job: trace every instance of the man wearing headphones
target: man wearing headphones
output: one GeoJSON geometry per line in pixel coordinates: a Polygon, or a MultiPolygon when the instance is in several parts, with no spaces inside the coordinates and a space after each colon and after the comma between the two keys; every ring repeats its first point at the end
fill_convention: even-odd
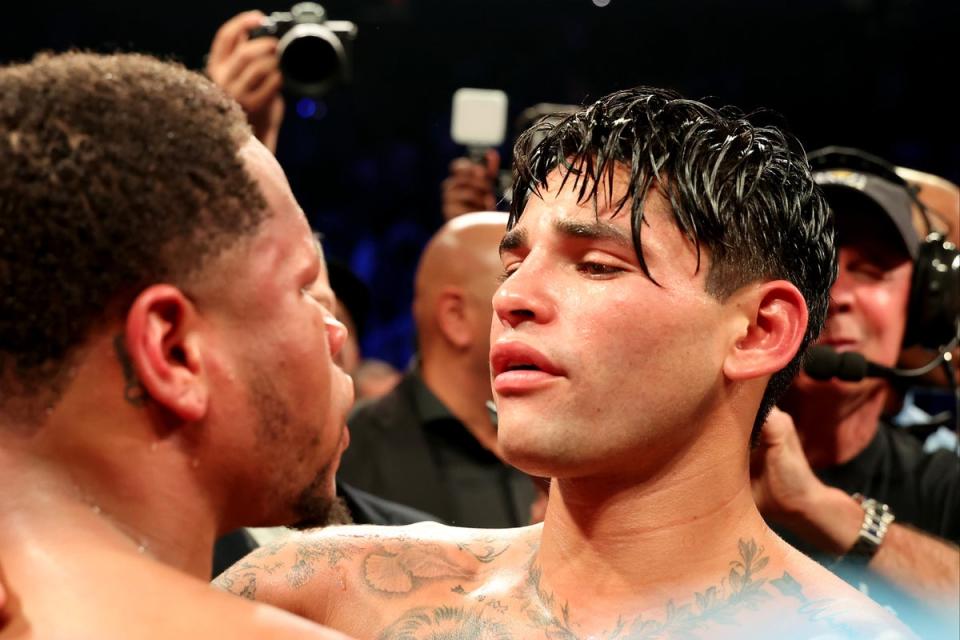
{"type": "MultiPolygon", "coordinates": [[[[841,558],[829,567],[856,584],[866,579],[873,597],[892,584],[902,604],[904,593],[928,602],[941,600],[955,608],[960,590],[960,552],[954,544],[960,539],[960,465],[953,450],[925,453],[919,440],[892,425],[883,413],[891,388],[886,380],[871,377],[857,382],[817,381],[802,373],[779,404],[788,414],[776,412],[764,427],[754,459],[754,493],[764,517],[782,527],[797,546],[841,558]]],[[[832,290],[826,326],[818,342],[841,352],[856,351],[874,363],[893,367],[903,346],[918,344],[929,347],[948,344],[956,334],[958,257],[954,246],[937,237],[921,241],[910,219],[914,201],[904,181],[875,161],[852,150],[829,149],[811,154],[815,175],[836,215],[839,251],[839,276],[832,290]]]]}

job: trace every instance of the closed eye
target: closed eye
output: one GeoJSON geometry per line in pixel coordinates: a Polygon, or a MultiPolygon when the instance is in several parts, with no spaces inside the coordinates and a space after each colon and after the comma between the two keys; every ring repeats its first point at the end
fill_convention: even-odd
{"type": "Polygon", "coordinates": [[[622,268],[611,265],[595,262],[585,261],[579,263],[576,265],[577,271],[592,276],[609,276],[624,271],[622,268]]]}
{"type": "Polygon", "coordinates": [[[497,281],[502,284],[516,271],[518,267],[506,267],[500,275],[497,276],[497,281]]]}

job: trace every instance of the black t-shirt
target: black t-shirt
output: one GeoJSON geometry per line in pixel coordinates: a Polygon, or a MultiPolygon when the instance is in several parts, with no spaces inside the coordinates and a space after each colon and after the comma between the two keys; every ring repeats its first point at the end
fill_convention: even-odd
{"type": "Polygon", "coordinates": [[[535,487],[527,475],[503,462],[482,446],[463,424],[426,385],[416,368],[407,372],[399,384],[388,394],[376,400],[359,404],[348,419],[352,440],[341,460],[338,477],[371,494],[433,514],[448,524],[467,527],[502,528],[529,525],[531,505],[536,497],[535,487]]]}
{"type": "MultiPolygon", "coordinates": [[[[924,452],[920,441],[911,434],[882,421],[875,436],[865,450],[847,463],[816,471],[816,475],[827,485],[841,489],[848,493],[858,493],[888,505],[895,516],[897,523],[910,525],[925,532],[955,542],[960,538],[960,458],[951,450],[941,450],[931,453],[924,452]]],[[[894,585],[882,579],[856,558],[847,557],[840,561],[806,545],[787,531],[775,527],[778,533],[794,546],[821,563],[835,574],[879,603],[891,609],[921,638],[957,638],[954,622],[942,618],[942,612],[914,599],[894,585]]]]}
{"type": "Polygon", "coordinates": [[[864,451],[847,463],[816,471],[817,476],[827,485],[841,489],[851,494],[855,492],[889,505],[898,523],[911,525],[926,532],[954,542],[960,542],[960,458],[951,450],[940,450],[930,453],[923,451],[921,442],[909,434],[882,421],[875,436],[864,451]]]}

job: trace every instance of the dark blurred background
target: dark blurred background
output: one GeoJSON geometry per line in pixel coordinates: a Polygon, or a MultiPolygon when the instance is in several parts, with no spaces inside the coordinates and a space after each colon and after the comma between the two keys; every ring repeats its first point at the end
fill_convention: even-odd
{"type": "MultiPolygon", "coordinates": [[[[371,331],[364,338],[364,353],[404,366],[414,347],[409,309],[412,275],[421,246],[441,223],[439,187],[450,161],[464,151],[449,139],[452,92],[463,86],[503,89],[509,95],[511,118],[536,102],[581,103],[616,89],[642,83],[671,87],[690,97],[714,96],[714,103],[734,104],[748,111],[762,107],[775,110],[809,150],[831,143],[860,147],[900,165],[927,171],[960,183],[960,145],[955,84],[960,3],[955,0],[806,0],[802,2],[675,0],[331,0],[322,2],[330,18],[357,22],[353,83],[312,104],[289,99],[277,153],[313,226],[324,233],[328,254],[349,264],[375,293],[371,331]]],[[[0,62],[28,59],[39,50],[146,51],[200,69],[214,32],[230,16],[247,9],[287,10],[292,2],[265,1],[257,6],[217,0],[141,3],[101,0],[95,3],[40,3],[5,6],[0,62]]]]}

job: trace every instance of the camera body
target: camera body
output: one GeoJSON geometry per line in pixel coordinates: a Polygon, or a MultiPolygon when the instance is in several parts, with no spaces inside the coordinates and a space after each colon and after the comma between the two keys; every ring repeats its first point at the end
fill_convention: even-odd
{"type": "Polygon", "coordinates": [[[312,2],[302,2],[293,6],[289,12],[274,12],[264,20],[263,24],[250,32],[250,38],[271,36],[279,38],[278,51],[280,69],[284,78],[284,88],[294,93],[309,96],[321,96],[336,84],[349,80],[352,43],[357,33],[357,26],[352,22],[327,20],[326,10],[319,4],[312,2]]]}

